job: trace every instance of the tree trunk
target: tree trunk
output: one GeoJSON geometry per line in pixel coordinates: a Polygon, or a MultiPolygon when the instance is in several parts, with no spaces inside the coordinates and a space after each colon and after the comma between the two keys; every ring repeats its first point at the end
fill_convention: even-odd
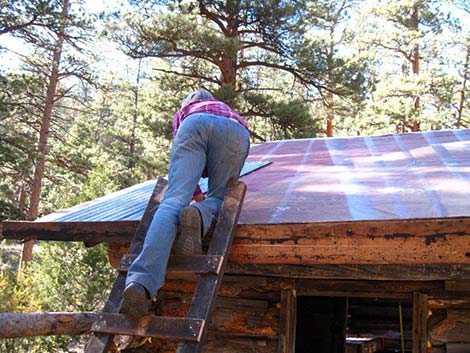
{"type": "Polygon", "coordinates": [[[223,58],[225,59],[222,59],[220,70],[221,68],[221,80],[223,84],[229,85],[234,88],[236,88],[237,72],[237,60],[233,58],[223,58]]]}
{"type": "Polygon", "coordinates": [[[139,59],[138,66],[136,81],[136,85],[133,89],[134,99],[134,108],[132,121],[130,141],[129,142],[129,158],[127,168],[128,168],[127,173],[127,178],[126,182],[127,186],[131,186],[132,184],[133,169],[135,168],[137,163],[136,146],[136,135],[138,116],[139,92],[140,77],[141,67],[141,63],[142,59],[139,59]]]}
{"type": "MultiPolygon", "coordinates": [[[[219,68],[221,72],[220,79],[223,85],[230,86],[233,90],[233,92],[236,92],[237,86],[238,56],[239,50],[234,50],[234,47],[225,52],[220,60],[219,68]]],[[[239,40],[238,25],[237,21],[232,19],[238,17],[238,11],[230,16],[229,17],[225,34],[226,38],[234,41],[239,40]]],[[[235,95],[227,102],[232,108],[236,108],[236,104],[235,95]]]]}
{"type": "Polygon", "coordinates": [[[70,335],[79,335],[89,332],[93,323],[98,320],[99,314],[94,312],[72,313],[57,312],[55,313],[42,312],[38,313],[20,314],[22,313],[4,313],[0,314],[0,338],[9,338],[33,336],[61,335],[65,334],[70,335]]]}
{"type": "Polygon", "coordinates": [[[332,92],[334,87],[333,78],[333,69],[334,71],[333,57],[335,48],[334,47],[334,27],[330,27],[330,36],[329,51],[327,54],[328,76],[328,86],[329,90],[326,95],[327,122],[327,127],[326,131],[327,137],[333,137],[333,129],[334,107],[334,97],[332,92]]]}
{"type": "Polygon", "coordinates": [[[327,124],[326,133],[327,137],[332,137],[333,135],[333,119],[334,115],[333,104],[333,93],[331,92],[327,92],[326,97],[327,120],[327,124]]]}
{"type": "Polygon", "coordinates": [[[18,202],[18,208],[23,216],[25,215],[26,198],[27,194],[25,184],[25,182],[22,182],[19,193],[18,202]]]}
{"type": "MultiPolygon", "coordinates": [[[[412,72],[414,80],[417,80],[419,75],[419,44],[415,43],[413,46],[411,58],[412,64],[412,72]]],[[[413,98],[413,109],[415,113],[414,121],[412,123],[412,131],[417,132],[415,131],[420,131],[420,124],[417,118],[419,116],[420,104],[420,96],[418,92],[413,98]]],[[[418,5],[415,4],[413,7],[411,16],[412,24],[412,28],[417,34],[419,29],[419,12],[418,5]]]]}
{"type": "Polygon", "coordinates": [[[463,75],[463,80],[461,89],[460,94],[460,99],[457,111],[456,127],[459,128],[461,127],[463,110],[465,102],[465,94],[467,82],[470,58],[470,42],[466,47],[466,54],[463,72],[462,77],[463,75]]]}
{"type": "MultiPolygon", "coordinates": [[[[59,75],[59,68],[61,57],[63,44],[65,36],[65,31],[69,7],[69,0],[64,0],[61,16],[61,23],[57,37],[57,41],[54,49],[52,62],[44,108],[44,112],[42,117],[41,126],[33,179],[29,208],[27,215],[27,220],[33,220],[37,217],[38,213],[41,190],[42,181],[44,174],[51,120],[59,75]]],[[[23,264],[32,260],[32,253],[34,240],[29,240],[24,243],[22,257],[23,264]]]]}

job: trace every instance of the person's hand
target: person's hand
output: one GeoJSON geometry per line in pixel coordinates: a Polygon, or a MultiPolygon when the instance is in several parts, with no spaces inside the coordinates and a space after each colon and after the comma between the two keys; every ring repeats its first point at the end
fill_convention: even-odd
{"type": "Polygon", "coordinates": [[[200,202],[204,200],[205,198],[204,194],[202,193],[198,193],[200,194],[197,194],[193,196],[193,200],[196,202],[200,202]]]}

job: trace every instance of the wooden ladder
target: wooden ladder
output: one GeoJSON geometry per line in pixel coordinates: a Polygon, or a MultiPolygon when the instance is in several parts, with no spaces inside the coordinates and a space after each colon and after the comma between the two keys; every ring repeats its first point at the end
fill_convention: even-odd
{"type": "Polygon", "coordinates": [[[208,250],[207,255],[181,256],[171,256],[168,264],[167,273],[173,272],[180,273],[195,273],[200,275],[190,307],[186,318],[175,318],[147,315],[138,321],[129,319],[124,315],[119,313],[128,267],[141,251],[147,230],[167,186],[167,181],[159,177],[149,202],[131,243],[128,254],[124,255],[119,266],[119,273],[106,303],[98,319],[93,325],[92,329],[93,335],[90,339],[84,353],[107,353],[115,335],[123,335],[153,337],[183,342],[181,353],[192,353],[201,352],[206,338],[208,322],[222,279],[226,263],[246,191],[246,186],[243,182],[230,180],[208,250]]]}

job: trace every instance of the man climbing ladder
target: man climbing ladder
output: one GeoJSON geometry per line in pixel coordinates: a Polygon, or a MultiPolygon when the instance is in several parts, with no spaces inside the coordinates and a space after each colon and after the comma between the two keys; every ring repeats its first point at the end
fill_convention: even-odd
{"type": "MultiPolygon", "coordinates": [[[[232,178],[238,178],[249,150],[249,134],[246,122],[224,103],[215,100],[207,90],[198,90],[189,95],[182,103],[182,107],[173,118],[174,138],[170,161],[168,188],[160,205],[154,216],[146,236],[142,251],[129,269],[121,309],[122,313],[134,318],[139,318],[148,313],[148,303],[151,298],[156,297],[158,291],[163,285],[170,251],[176,235],[178,220],[181,224],[181,235],[176,247],[183,252],[201,253],[201,237],[206,234],[214,218],[219,212],[228,180],[232,178]],[[188,207],[200,178],[206,169],[208,178],[208,192],[205,200],[188,207]]],[[[198,187],[196,194],[201,193],[198,187]]]]}

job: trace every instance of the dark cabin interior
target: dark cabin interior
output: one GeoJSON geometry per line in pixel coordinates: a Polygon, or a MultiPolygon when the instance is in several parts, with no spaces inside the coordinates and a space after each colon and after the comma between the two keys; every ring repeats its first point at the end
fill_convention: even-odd
{"type": "Polygon", "coordinates": [[[368,298],[324,297],[298,296],[297,306],[296,353],[394,353],[412,353],[412,302],[394,299],[368,298]],[[403,336],[404,352],[403,351],[401,336],[401,325],[403,330],[403,336]],[[400,307],[402,319],[400,325],[400,307]]]}

